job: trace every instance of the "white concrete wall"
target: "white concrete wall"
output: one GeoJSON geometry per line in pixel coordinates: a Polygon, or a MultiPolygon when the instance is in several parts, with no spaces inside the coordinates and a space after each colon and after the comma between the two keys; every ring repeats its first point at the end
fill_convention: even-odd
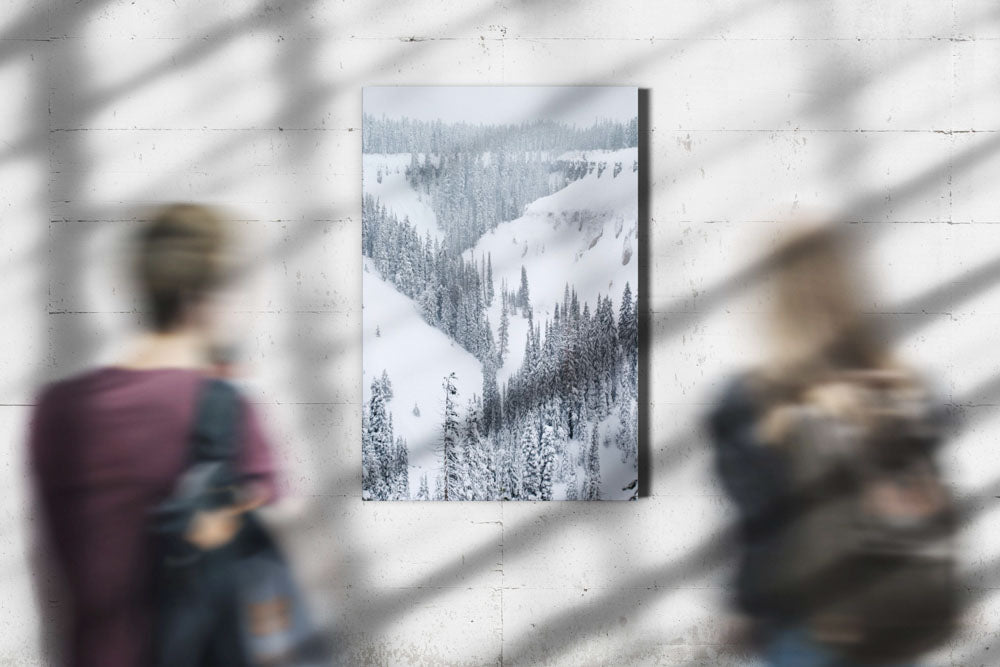
{"type": "Polygon", "coordinates": [[[729,549],[718,539],[734,515],[715,482],[698,418],[725,375],[758,355],[757,298],[740,272],[760,257],[779,217],[798,207],[843,211],[863,239],[883,289],[870,308],[898,326],[903,356],[929,368],[968,423],[945,458],[975,512],[962,539],[977,601],[965,630],[939,664],[990,665],[1000,613],[997,596],[1000,352],[1000,201],[1000,11],[990,0],[805,2],[801,0],[568,1],[462,0],[283,2],[219,1],[53,3],[9,0],[0,14],[0,429],[0,582],[0,663],[39,665],[39,646],[51,632],[36,612],[27,555],[31,527],[23,451],[26,422],[38,384],[114,355],[137,319],[120,264],[122,245],[144,205],[180,200],[220,202],[237,209],[258,260],[243,313],[251,375],[302,511],[289,530],[292,551],[324,614],[332,620],[346,664],[740,664],[721,647],[729,549]],[[646,306],[651,320],[647,497],[638,503],[460,504],[363,504],[360,499],[360,86],[371,84],[629,84],[649,89],[650,214],[646,306]]]}

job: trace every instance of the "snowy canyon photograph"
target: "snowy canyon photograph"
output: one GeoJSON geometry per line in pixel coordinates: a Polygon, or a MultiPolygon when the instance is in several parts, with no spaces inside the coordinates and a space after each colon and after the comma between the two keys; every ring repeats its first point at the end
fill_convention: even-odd
{"type": "Polygon", "coordinates": [[[362,171],[363,335],[362,490],[365,500],[630,500],[638,496],[638,234],[639,134],[637,89],[629,87],[371,87],[363,90],[362,171]]]}

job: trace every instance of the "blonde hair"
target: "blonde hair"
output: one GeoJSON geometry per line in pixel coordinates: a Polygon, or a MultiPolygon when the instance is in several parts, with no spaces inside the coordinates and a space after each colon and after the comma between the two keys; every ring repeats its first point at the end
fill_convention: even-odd
{"type": "Polygon", "coordinates": [[[887,369],[895,366],[888,344],[870,318],[865,317],[861,309],[864,296],[858,268],[851,260],[851,249],[842,232],[827,225],[796,231],[779,249],[773,257],[771,325],[773,345],[772,356],[764,371],[767,376],[781,384],[802,389],[839,371],[863,369],[887,369]]]}
{"type": "Polygon", "coordinates": [[[218,211],[206,206],[194,204],[175,204],[162,209],[154,215],[152,221],[141,233],[138,240],[136,270],[138,281],[143,290],[153,318],[153,328],[160,331],[172,329],[181,323],[187,307],[201,300],[225,281],[229,272],[225,255],[227,240],[224,218],[218,211]]]}

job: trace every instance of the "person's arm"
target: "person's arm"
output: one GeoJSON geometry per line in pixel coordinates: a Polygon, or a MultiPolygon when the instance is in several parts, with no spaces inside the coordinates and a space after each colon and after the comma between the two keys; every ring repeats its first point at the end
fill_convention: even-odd
{"type": "Polygon", "coordinates": [[[253,496],[251,495],[236,504],[213,510],[202,510],[195,513],[191,520],[184,538],[192,544],[203,550],[214,549],[227,543],[234,538],[242,524],[242,515],[263,505],[266,497],[262,495],[253,496]]]}
{"type": "Polygon", "coordinates": [[[275,470],[269,444],[252,406],[241,398],[243,420],[240,430],[241,440],[236,467],[240,483],[237,503],[214,510],[203,510],[196,513],[192,519],[185,537],[191,543],[203,550],[214,549],[228,542],[236,535],[242,524],[242,515],[272,502],[279,496],[275,470]]]}
{"type": "Polygon", "coordinates": [[[29,428],[27,460],[32,487],[31,522],[35,529],[31,537],[30,563],[36,604],[42,630],[40,636],[41,652],[47,664],[61,664],[65,661],[64,648],[71,621],[68,593],[50,533],[51,506],[55,487],[53,476],[58,463],[54,459],[53,446],[57,441],[58,425],[53,423],[57,417],[52,410],[54,402],[51,389],[41,393],[36,402],[29,428]]]}
{"type": "Polygon", "coordinates": [[[786,489],[786,472],[783,458],[778,448],[766,444],[762,439],[763,429],[778,429],[778,425],[762,422],[763,412],[750,387],[748,379],[740,378],[730,383],[719,402],[708,418],[708,427],[714,443],[716,468],[724,487],[739,509],[744,519],[749,522],[758,522],[767,518],[786,489]]]}
{"type": "Polygon", "coordinates": [[[274,460],[272,444],[261,423],[257,409],[244,399],[243,404],[243,422],[241,430],[243,439],[237,464],[237,471],[242,480],[246,497],[255,501],[257,506],[272,503],[281,496],[278,481],[278,475],[274,460]]]}

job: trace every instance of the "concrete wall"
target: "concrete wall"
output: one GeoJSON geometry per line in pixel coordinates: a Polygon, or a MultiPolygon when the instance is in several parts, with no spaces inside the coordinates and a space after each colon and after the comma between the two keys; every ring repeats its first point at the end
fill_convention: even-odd
{"type": "Polygon", "coordinates": [[[975,598],[965,629],[938,664],[987,665],[1000,616],[997,597],[1000,352],[1000,205],[994,193],[1000,172],[1000,11],[989,0],[805,2],[801,0],[542,1],[144,2],[52,3],[10,0],[0,16],[0,313],[0,485],[7,491],[0,502],[0,663],[37,665],[53,631],[36,610],[28,554],[32,526],[23,455],[24,433],[39,383],[120,354],[122,340],[140,319],[121,267],[122,246],[146,205],[177,200],[214,201],[236,208],[256,261],[250,293],[236,315],[244,328],[250,376],[300,506],[287,527],[288,542],[321,612],[335,627],[346,664],[743,664],[723,647],[730,549],[724,535],[733,514],[715,481],[698,418],[726,375],[759,355],[761,299],[744,270],[763,255],[781,216],[799,208],[838,211],[862,240],[881,287],[869,309],[894,327],[903,356],[929,369],[966,423],[944,461],[973,512],[962,538],[975,598]],[[650,325],[644,496],[640,503],[363,504],[360,499],[360,103],[363,84],[629,84],[649,89],[649,214],[645,303],[650,325]]]}

